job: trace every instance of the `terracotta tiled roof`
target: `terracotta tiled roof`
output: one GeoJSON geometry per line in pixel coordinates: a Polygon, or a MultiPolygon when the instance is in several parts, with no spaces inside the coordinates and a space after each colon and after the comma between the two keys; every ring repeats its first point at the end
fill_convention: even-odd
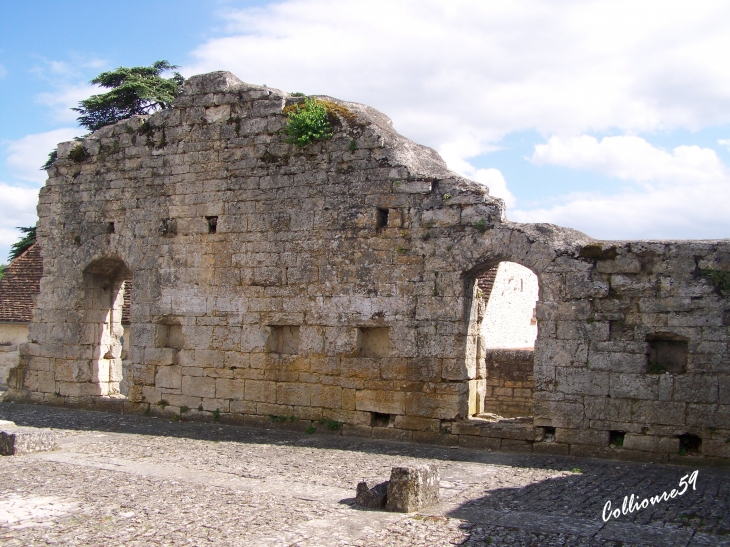
{"type": "MultiPolygon", "coordinates": [[[[40,291],[40,282],[43,272],[43,266],[40,245],[34,244],[20,256],[9,265],[4,276],[0,281],[0,322],[21,323],[29,323],[31,319],[36,296],[40,291]]],[[[130,294],[132,290],[132,282],[128,280],[125,284],[124,301],[122,319],[122,324],[129,324],[130,294]]]]}
{"type": "Polygon", "coordinates": [[[9,265],[4,276],[0,281],[0,322],[7,322],[28,323],[31,319],[36,296],[40,291],[40,281],[43,271],[43,266],[40,246],[34,244],[9,265]]]}
{"type": "Polygon", "coordinates": [[[477,279],[477,283],[478,287],[482,293],[482,298],[486,304],[488,301],[491,294],[496,277],[498,266],[498,264],[488,270],[477,279]]]}

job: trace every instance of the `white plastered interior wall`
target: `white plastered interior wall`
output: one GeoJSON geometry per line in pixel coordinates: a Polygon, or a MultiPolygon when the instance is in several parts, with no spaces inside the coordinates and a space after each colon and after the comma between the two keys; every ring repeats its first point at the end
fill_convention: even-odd
{"type": "Polygon", "coordinates": [[[513,262],[500,262],[482,323],[481,332],[483,347],[487,349],[511,349],[534,348],[537,332],[537,324],[534,313],[538,296],[539,286],[537,276],[529,269],[513,262]]]}

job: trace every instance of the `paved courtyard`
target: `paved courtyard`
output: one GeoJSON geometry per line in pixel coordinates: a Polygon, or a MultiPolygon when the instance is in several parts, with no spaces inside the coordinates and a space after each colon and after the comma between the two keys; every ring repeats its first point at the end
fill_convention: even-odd
{"type": "Polygon", "coordinates": [[[477,451],[294,432],[189,422],[1,403],[0,418],[28,426],[54,428],[59,438],[59,451],[0,458],[0,546],[62,545],[85,546],[431,546],[443,545],[576,546],[730,546],[730,471],[699,468],[695,489],[690,485],[684,494],[604,522],[601,514],[607,501],[619,509],[626,495],[640,500],[679,488],[679,480],[697,468],[477,451]],[[354,505],[355,486],[361,479],[373,484],[388,479],[391,466],[436,463],[441,471],[441,504],[414,515],[359,509],[354,505]]]}

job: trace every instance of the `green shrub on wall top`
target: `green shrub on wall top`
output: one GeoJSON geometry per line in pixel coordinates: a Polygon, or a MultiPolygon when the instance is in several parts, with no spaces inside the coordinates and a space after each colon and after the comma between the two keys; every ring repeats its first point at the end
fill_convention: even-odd
{"type": "Polygon", "coordinates": [[[285,130],[289,136],[287,142],[295,144],[299,146],[304,146],[316,140],[323,140],[331,138],[333,134],[331,125],[328,116],[327,107],[323,102],[313,98],[307,98],[303,103],[299,103],[288,108],[288,124],[285,130]]]}

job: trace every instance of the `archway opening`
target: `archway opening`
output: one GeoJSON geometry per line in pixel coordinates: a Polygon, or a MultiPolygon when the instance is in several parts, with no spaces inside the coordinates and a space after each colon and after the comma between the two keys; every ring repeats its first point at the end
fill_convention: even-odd
{"type": "Polygon", "coordinates": [[[123,397],[122,386],[127,392],[128,386],[123,361],[125,350],[123,315],[125,295],[125,287],[132,277],[132,273],[122,260],[115,258],[107,258],[94,261],[84,271],[85,295],[85,326],[88,340],[91,344],[91,382],[96,385],[95,391],[101,396],[123,397]]]}
{"type": "Polygon", "coordinates": [[[531,417],[534,412],[534,348],[538,333],[536,307],[539,296],[539,282],[537,277],[530,269],[513,262],[501,261],[478,276],[475,283],[475,304],[470,329],[476,336],[476,378],[471,381],[470,398],[470,416],[491,418],[508,418],[531,417]]]}

